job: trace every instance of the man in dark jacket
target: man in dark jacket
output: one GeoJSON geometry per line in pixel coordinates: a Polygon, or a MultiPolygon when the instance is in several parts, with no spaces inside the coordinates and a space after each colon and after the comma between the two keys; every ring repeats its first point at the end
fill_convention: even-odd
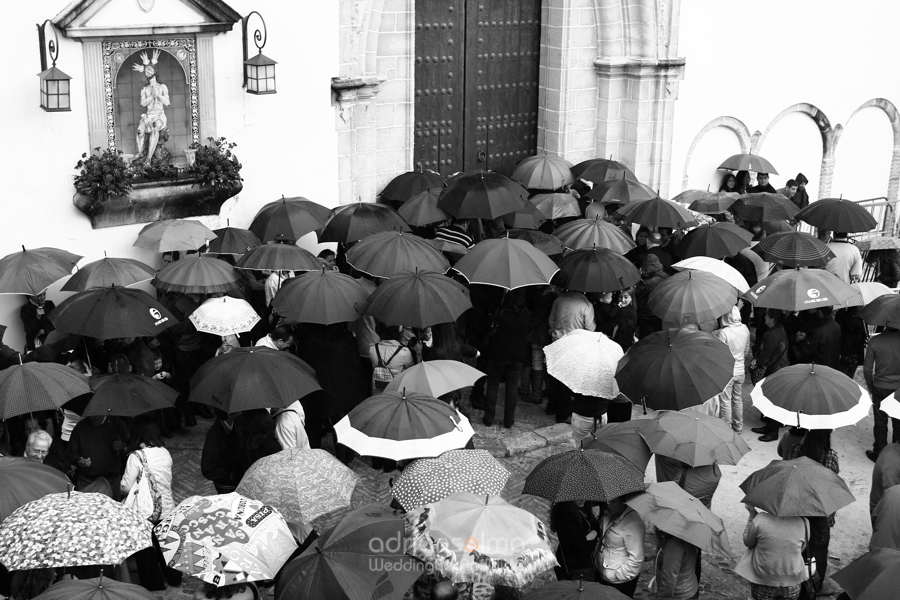
{"type": "Polygon", "coordinates": [[[664,270],[659,258],[654,254],[648,253],[644,258],[641,270],[642,280],[636,285],[636,305],[638,324],[638,338],[641,339],[654,332],[662,329],[662,320],[653,314],[648,304],[650,294],[656,286],[669,276],[664,270]]]}
{"type": "Polygon", "coordinates": [[[808,179],[800,172],[795,179],[797,186],[797,191],[790,200],[801,210],[809,204],[809,195],[805,188],[806,184],[808,183],[808,179]]]}
{"type": "Polygon", "coordinates": [[[236,488],[241,478],[234,456],[234,449],[236,442],[236,435],[234,431],[234,420],[237,415],[227,415],[220,411],[215,411],[216,418],[206,435],[201,457],[201,472],[205,478],[212,481],[217,493],[222,494],[233,492],[236,488]]]}
{"type": "Polygon", "coordinates": [[[835,321],[832,306],[818,308],[813,312],[817,315],[817,320],[806,337],[811,342],[810,349],[813,353],[813,360],[815,364],[821,364],[840,371],[840,355],[842,336],[840,325],[835,321]]]}
{"type": "Polygon", "coordinates": [[[757,185],[750,188],[749,193],[776,193],[776,189],[769,183],[769,173],[759,172],[757,175],[757,185]]]}
{"type": "Polygon", "coordinates": [[[26,351],[30,352],[41,346],[50,332],[55,329],[48,316],[55,307],[54,303],[46,300],[46,293],[43,292],[35,296],[28,296],[26,302],[20,309],[20,317],[24,326],[26,341],[26,351]]]}

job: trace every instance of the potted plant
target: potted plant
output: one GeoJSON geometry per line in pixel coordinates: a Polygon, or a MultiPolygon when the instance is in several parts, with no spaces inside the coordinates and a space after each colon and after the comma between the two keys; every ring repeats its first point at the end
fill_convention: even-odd
{"type": "Polygon", "coordinates": [[[132,190],[132,174],[126,165],[121,152],[114,152],[109,149],[101,151],[98,146],[91,155],[84,153],[74,168],[81,170],[75,177],[74,184],[78,194],[84,197],[82,210],[90,216],[96,215],[110,198],[116,196],[123,196],[132,190]]]}
{"type": "Polygon", "coordinates": [[[239,174],[242,166],[231,150],[236,147],[236,143],[228,142],[225,137],[214,138],[209,137],[209,145],[197,148],[193,164],[188,167],[188,174],[196,179],[202,185],[220,189],[232,189],[242,185],[242,179],[239,174]]]}

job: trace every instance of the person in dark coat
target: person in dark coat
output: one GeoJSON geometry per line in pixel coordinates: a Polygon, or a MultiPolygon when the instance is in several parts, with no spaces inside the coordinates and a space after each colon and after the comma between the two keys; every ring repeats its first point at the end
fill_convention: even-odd
{"type": "Polygon", "coordinates": [[[805,187],[808,182],[806,176],[799,172],[795,179],[797,186],[797,190],[791,199],[792,202],[801,210],[807,206],[808,206],[810,199],[805,187]]]}
{"type": "Polygon", "coordinates": [[[596,581],[592,556],[599,532],[598,522],[591,509],[583,500],[557,502],[551,507],[550,522],[551,529],[557,533],[559,544],[556,551],[556,557],[559,564],[555,569],[557,580],[577,580],[583,578],[589,581],[596,581]]]}
{"type": "Polygon", "coordinates": [[[20,317],[24,327],[26,342],[26,351],[30,352],[41,346],[49,333],[55,329],[48,316],[55,308],[54,302],[46,300],[46,293],[43,292],[35,296],[28,296],[26,302],[20,309],[20,317]]]}
{"type": "Polygon", "coordinates": [[[840,355],[842,340],[841,326],[835,322],[832,306],[826,306],[813,310],[818,318],[806,337],[810,341],[813,352],[813,363],[825,365],[836,370],[840,370],[840,355]]]}
{"type": "Polygon", "coordinates": [[[234,429],[234,422],[237,415],[229,415],[219,410],[214,410],[215,420],[207,432],[201,456],[201,472],[204,477],[212,482],[217,493],[222,494],[233,492],[240,481],[242,474],[237,472],[237,463],[234,457],[237,435],[234,429]]]}
{"type": "Polygon", "coordinates": [[[529,357],[528,336],[531,324],[531,314],[527,307],[523,291],[513,290],[506,295],[496,318],[497,330],[487,350],[487,385],[483,423],[489,427],[493,425],[501,376],[505,376],[505,393],[503,426],[510,429],[514,423],[515,409],[517,404],[519,379],[522,365],[529,357]]]}
{"type": "Polygon", "coordinates": [[[656,331],[662,331],[662,320],[653,314],[648,304],[650,295],[657,285],[667,278],[669,278],[657,256],[653,254],[646,254],[641,269],[642,278],[635,288],[635,293],[637,320],[638,338],[642,338],[656,331]]]}
{"type": "Polygon", "coordinates": [[[846,375],[853,378],[859,365],[863,362],[865,354],[866,344],[868,340],[868,330],[864,321],[856,315],[861,307],[855,306],[840,310],[835,313],[835,320],[841,329],[840,370],[846,375]]]}
{"type": "Polygon", "coordinates": [[[640,268],[643,258],[647,251],[647,241],[651,233],[649,227],[643,226],[638,229],[635,238],[636,246],[630,250],[623,256],[633,263],[636,268],[640,268]]]}
{"type": "MultiPolygon", "coordinates": [[[[788,339],[783,325],[784,313],[777,309],[767,309],[764,319],[766,330],[750,365],[751,373],[760,368],[762,377],[767,376],[789,365],[788,350],[788,339]]],[[[763,417],[764,426],[750,429],[755,433],[763,434],[759,439],[763,441],[778,441],[779,423],[767,417],[763,417]]],[[[757,376],[751,375],[754,383],[760,380],[757,376]]]]}
{"type": "Polygon", "coordinates": [[[865,257],[865,263],[876,264],[876,281],[885,285],[890,288],[896,288],[900,282],[900,252],[896,249],[886,249],[882,250],[870,250],[865,257]]]}
{"type": "Polygon", "coordinates": [[[776,189],[769,183],[769,173],[759,172],[757,175],[757,185],[750,188],[749,193],[776,193],[776,189]]]}
{"type": "Polygon", "coordinates": [[[235,440],[234,457],[234,469],[233,474],[239,482],[250,467],[259,459],[280,452],[282,448],[276,437],[274,420],[267,409],[253,409],[240,413],[234,421],[235,440]]]}

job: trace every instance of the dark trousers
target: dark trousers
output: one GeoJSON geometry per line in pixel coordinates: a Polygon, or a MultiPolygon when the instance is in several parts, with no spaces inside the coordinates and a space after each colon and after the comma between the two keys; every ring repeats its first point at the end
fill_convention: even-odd
{"type": "Polygon", "coordinates": [[[522,366],[522,362],[495,360],[490,360],[487,365],[487,378],[485,404],[485,412],[483,422],[487,425],[492,425],[495,415],[501,377],[505,377],[504,417],[503,422],[504,426],[511,427],[514,422],[515,411],[518,398],[518,392],[519,380],[522,366]]]}
{"type": "Polygon", "coordinates": [[[605,581],[600,577],[598,577],[598,582],[602,585],[614,588],[623,594],[630,598],[633,598],[637,587],[639,576],[633,579],[623,583],[613,583],[605,581]]]}
{"type": "MultiPolygon", "coordinates": [[[[875,408],[874,413],[874,425],[873,430],[874,436],[873,451],[879,453],[887,444],[888,422],[889,416],[880,409],[881,401],[890,395],[895,391],[882,388],[873,387],[872,391],[872,400],[875,408]]],[[[900,419],[891,418],[892,432],[892,442],[896,442],[900,441],[900,419]]]]}
{"type": "Polygon", "coordinates": [[[627,422],[631,420],[633,403],[631,402],[611,402],[607,406],[607,423],[627,422]]]}
{"type": "Polygon", "coordinates": [[[552,407],[555,411],[557,422],[564,422],[572,415],[572,397],[571,390],[565,385],[554,377],[547,373],[548,410],[552,407]]]}
{"type": "Polygon", "coordinates": [[[152,534],[153,546],[137,552],[133,555],[137,569],[140,585],[149,591],[158,591],[165,590],[167,583],[172,586],[181,585],[182,575],[180,571],[167,567],[156,536],[152,534]]]}

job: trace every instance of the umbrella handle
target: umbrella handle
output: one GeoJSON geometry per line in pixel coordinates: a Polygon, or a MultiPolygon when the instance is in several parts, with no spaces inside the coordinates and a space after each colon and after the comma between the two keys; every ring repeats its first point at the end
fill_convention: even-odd
{"type": "Polygon", "coordinates": [[[642,406],[643,410],[643,415],[647,415],[647,410],[645,401],[646,397],[647,396],[642,396],[641,401],[642,406]]]}

